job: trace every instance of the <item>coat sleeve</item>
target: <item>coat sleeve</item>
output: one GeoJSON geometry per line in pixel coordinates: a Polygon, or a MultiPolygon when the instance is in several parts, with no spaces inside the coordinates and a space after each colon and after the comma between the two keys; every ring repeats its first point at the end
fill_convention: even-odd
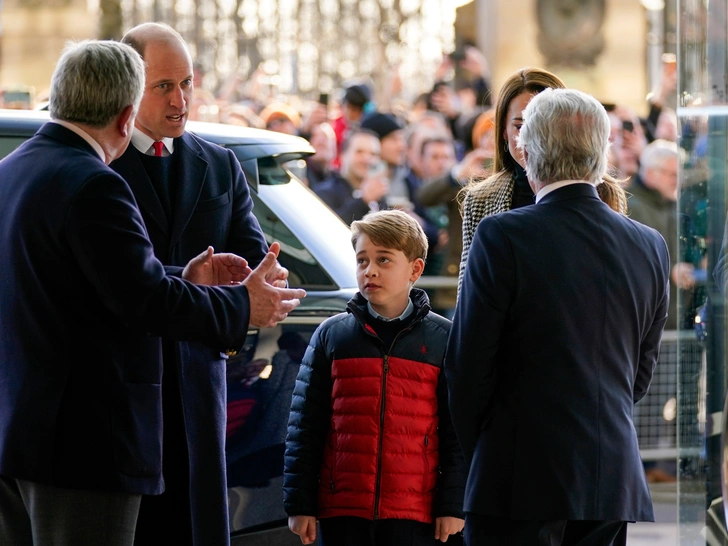
{"type": "Polygon", "coordinates": [[[147,236],[143,220],[129,186],[118,174],[104,174],[89,179],[76,195],[67,215],[64,226],[70,247],[83,274],[94,286],[105,306],[127,325],[135,330],[176,340],[195,340],[220,348],[242,345],[246,335],[249,313],[248,293],[245,287],[213,287],[197,286],[167,275],[163,266],[155,257],[152,245],[147,236]]]}
{"type": "Polygon", "coordinates": [[[659,354],[660,342],[667,318],[669,303],[669,290],[670,260],[667,246],[663,238],[655,231],[657,254],[660,258],[659,271],[664,281],[658,292],[655,312],[653,321],[643,338],[640,347],[638,367],[634,387],[633,400],[635,404],[645,396],[650,385],[659,354]]]}
{"type": "Polygon", "coordinates": [[[302,360],[293,392],[285,448],[283,487],[284,509],[289,516],[298,515],[317,516],[317,503],[319,480],[323,451],[330,423],[332,382],[331,377],[331,362],[325,353],[322,340],[325,336],[324,324],[315,332],[302,360]]]}
{"type": "Polygon", "coordinates": [[[464,518],[463,508],[465,485],[467,477],[467,469],[461,447],[456,436],[448,406],[447,384],[444,373],[440,375],[437,389],[438,405],[439,429],[438,433],[439,439],[440,473],[434,512],[435,517],[451,517],[464,518]]]}
{"type": "Polygon", "coordinates": [[[417,196],[423,206],[428,207],[436,206],[442,204],[446,204],[456,198],[461,187],[457,181],[449,174],[447,175],[422,185],[418,190],[417,196]]]}
{"type": "Polygon", "coordinates": [[[467,260],[475,231],[481,218],[475,218],[474,203],[475,199],[471,191],[467,191],[462,206],[462,253],[459,267],[458,286],[458,298],[461,292],[467,260]]]}
{"type": "Polygon", "coordinates": [[[480,432],[487,424],[493,408],[493,398],[498,385],[497,355],[515,289],[516,274],[510,245],[497,217],[487,217],[480,222],[472,244],[463,281],[462,290],[456,309],[448,342],[445,364],[445,369],[449,393],[449,406],[456,433],[468,464],[472,459],[480,432]]]}

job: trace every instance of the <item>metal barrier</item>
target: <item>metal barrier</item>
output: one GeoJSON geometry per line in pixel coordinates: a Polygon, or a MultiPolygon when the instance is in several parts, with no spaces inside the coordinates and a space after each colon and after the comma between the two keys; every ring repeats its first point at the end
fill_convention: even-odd
{"type": "Polygon", "coordinates": [[[641,453],[644,460],[653,460],[676,459],[678,454],[678,427],[680,434],[680,447],[701,446],[705,422],[703,358],[703,348],[692,331],[680,332],[672,330],[663,333],[659,357],[648,394],[634,407],[634,419],[641,453]],[[680,391],[680,405],[676,402],[680,391]]]}

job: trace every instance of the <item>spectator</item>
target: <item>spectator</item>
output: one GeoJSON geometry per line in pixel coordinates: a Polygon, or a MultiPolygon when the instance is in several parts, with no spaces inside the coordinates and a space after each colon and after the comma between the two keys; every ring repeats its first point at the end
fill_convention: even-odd
{"type": "Polygon", "coordinates": [[[289,105],[284,103],[273,103],[263,108],[259,115],[264,125],[265,129],[292,135],[297,135],[301,125],[301,118],[297,111],[289,105]]]}
{"type": "Polygon", "coordinates": [[[316,152],[312,155],[306,157],[306,183],[311,188],[315,188],[321,182],[331,175],[333,162],[336,154],[336,139],[335,134],[331,126],[327,123],[321,123],[313,127],[310,136],[310,143],[316,152]]]}
{"type": "Polygon", "coordinates": [[[369,211],[388,208],[386,197],[389,189],[389,185],[384,166],[380,158],[380,144],[378,135],[368,130],[360,129],[351,134],[345,143],[342,152],[340,172],[334,172],[325,180],[313,188],[319,197],[349,226],[352,221],[360,219],[369,211]]]}
{"type": "Polygon", "coordinates": [[[371,104],[372,98],[370,87],[364,83],[356,83],[350,85],[345,89],[341,103],[341,115],[332,121],[332,125],[337,138],[337,160],[334,165],[338,166],[338,158],[343,152],[344,143],[348,137],[348,134],[358,128],[361,121],[365,114],[373,108],[371,104]]]}
{"type": "Polygon", "coordinates": [[[613,165],[617,170],[617,177],[624,179],[628,179],[639,172],[639,159],[642,152],[647,143],[642,125],[633,110],[628,107],[618,105],[609,113],[611,124],[610,139],[614,150],[612,158],[617,162],[613,165]]]}
{"type": "Polygon", "coordinates": [[[695,314],[694,309],[690,304],[691,292],[695,285],[694,265],[684,260],[687,250],[685,245],[680,243],[678,237],[679,230],[684,233],[685,225],[679,226],[680,222],[685,220],[683,216],[678,214],[677,207],[679,149],[675,143],[658,139],[646,146],[640,157],[640,173],[633,177],[627,190],[630,195],[628,202],[628,214],[634,220],[656,229],[666,240],[670,254],[671,278],[670,291],[670,302],[667,321],[665,328],[669,330],[691,328],[695,314]],[[678,315],[678,298],[682,303],[683,316],[678,315]]]}

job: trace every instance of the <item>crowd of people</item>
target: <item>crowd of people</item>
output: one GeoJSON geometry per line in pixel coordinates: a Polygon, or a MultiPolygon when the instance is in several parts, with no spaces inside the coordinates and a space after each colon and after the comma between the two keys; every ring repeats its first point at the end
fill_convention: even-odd
{"type": "MultiPolygon", "coordinates": [[[[557,75],[538,67],[516,70],[497,93],[491,90],[486,60],[476,47],[466,46],[462,59],[444,58],[431,89],[404,111],[379,108],[366,81],[344,86],[338,106],[323,97],[304,111],[282,101],[253,107],[238,100],[229,108],[195,91],[195,68],[183,38],[166,24],[146,23],[129,30],[120,43],[92,41],[67,46],[53,75],[50,102],[51,123],[0,163],[0,247],[8,261],[0,293],[0,331],[0,373],[0,541],[7,544],[112,545],[153,544],[228,545],[225,462],[225,361],[242,347],[248,327],[273,327],[298,305],[305,291],[287,286],[287,271],[277,263],[278,243],[265,243],[242,171],[233,154],[186,132],[186,119],[204,116],[307,137],[315,148],[303,181],[351,227],[359,291],[342,314],[327,319],[291,358],[300,361],[287,429],[283,499],[291,529],[306,544],[340,545],[412,546],[465,540],[466,545],[625,545],[627,523],[654,519],[632,417],[632,406],[648,392],[663,330],[682,323],[667,289],[690,291],[704,259],[698,245],[669,237],[681,218],[677,213],[677,123],[668,103],[674,90],[669,61],[647,118],[566,87],[557,75]],[[430,294],[413,286],[426,273],[452,277],[453,287],[430,294]],[[218,203],[203,230],[191,218],[199,201],[218,203]],[[444,81],[457,64],[468,76],[457,86],[444,81]]],[[[221,93],[229,99],[241,91],[231,82],[221,93]]]]}

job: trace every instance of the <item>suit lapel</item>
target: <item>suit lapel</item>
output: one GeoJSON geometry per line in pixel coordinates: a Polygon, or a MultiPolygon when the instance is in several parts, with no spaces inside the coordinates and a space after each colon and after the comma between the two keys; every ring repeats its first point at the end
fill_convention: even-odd
{"type": "Polygon", "coordinates": [[[111,164],[112,168],[126,180],[133,192],[139,206],[145,213],[145,219],[151,219],[163,233],[169,233],[169,223],[161,203],[155,191],[151,181],[142,163],[137,150],[130,144],[122,156],[111,164]]]}
{"type": "Polygon", "coordinates": [[[175,149],[174,153],[175,161],[176,181],[175,191],[174,215],[169,243],[171,251],[179,240],[197,205],[201,191],[207,175],[208,163],[201,157],[199,146],[186,131],[180,138],[175,139],[175,149]]]}

